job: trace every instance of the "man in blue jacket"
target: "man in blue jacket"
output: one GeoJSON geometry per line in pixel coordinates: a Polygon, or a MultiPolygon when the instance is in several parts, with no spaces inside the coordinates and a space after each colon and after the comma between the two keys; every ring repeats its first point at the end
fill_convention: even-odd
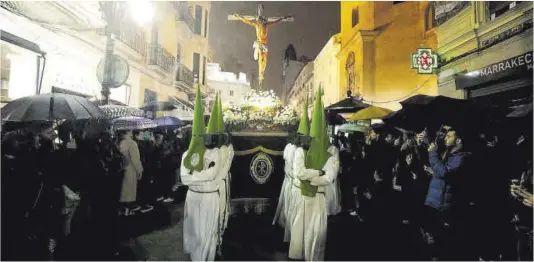
{"type": "Polygon", "coordinates": [[[439,149],[435,142],[428,147],[430,167],[424,166],[425,170],[431,176],[431,180],[425,202],[427,210],[427,215],[424,228],[426,241],[436,248],[432,255],[432,259],[436,259],[445,253],[450,253],[446,250],[448,247],[447,241],[450,224],[450,213],[453,202],[453,194],[458,180],[462,175],[462,171],[467,153],[463,152],[463,141],[458,131],[450,127],[445,127],[446,134],[444,140],[444,149],[439,149]]]}

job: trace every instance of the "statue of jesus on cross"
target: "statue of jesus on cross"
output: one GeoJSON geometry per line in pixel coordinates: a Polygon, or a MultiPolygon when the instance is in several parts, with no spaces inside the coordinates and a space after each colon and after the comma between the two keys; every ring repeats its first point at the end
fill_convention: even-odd
{"type": "Polygon", "coordinates": [[[257,38],[253,45],[254,51],[254,59],[258,61],[259,72],[258,73],[258,80],[260,88],[262,88],[262,84],[264,77],[264,73],[267,63],[267,56],[268,52],[267,45],[268,37],[267,39],[268,32],[268,28],[278,23],[283,22],[293,22],[294,20],[293,16],[275,17],[265,17],[263,5],[259,4],[258,7],[258,12],[256,16],[242,16],[238,14],[230,15],[228,16],[228,20],[239,20],[243,22],[248,25],[255,27],[256,31],[256,36],[257,38]]]}

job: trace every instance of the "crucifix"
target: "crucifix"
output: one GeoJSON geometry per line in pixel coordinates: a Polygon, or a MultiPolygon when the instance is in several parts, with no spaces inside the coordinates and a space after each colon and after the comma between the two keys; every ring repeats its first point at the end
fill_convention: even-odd
{"type": "Polygon", "coordinates": [[[264,14],[264,9],[262,4],[259,3],[256,16],[243,16],[238,14],[230,15],[228,16],[228,20],[240,20],[246,24],[254,27],[256,31],[256,36],[257,38],[253,45],[254,51],[254,59],[258,61],[258,81],[260,89],[262,89],[262,84],[264,77],[264,73],[267,63],[267,55],[268,51],[267,46],[267,42],[268,28],[276,24],[283,22],[294,22],[294,16],[274,17],[266,17],[264,14]]]}

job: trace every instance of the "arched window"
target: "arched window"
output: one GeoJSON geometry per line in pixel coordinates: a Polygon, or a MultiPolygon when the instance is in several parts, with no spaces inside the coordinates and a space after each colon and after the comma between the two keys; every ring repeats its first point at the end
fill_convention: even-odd
{"type": "Polygon", "coordinates": [[[435,25],[437,24],[435,16],[435,10],[434,3],[432,2],[428,4],[428,5],[425,12],[425,31],[427,31],[432,29],[437,26],[435,25]]]}

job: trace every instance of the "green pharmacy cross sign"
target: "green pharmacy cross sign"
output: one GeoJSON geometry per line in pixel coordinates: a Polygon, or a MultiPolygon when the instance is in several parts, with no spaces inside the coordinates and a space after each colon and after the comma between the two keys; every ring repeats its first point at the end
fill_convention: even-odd
{"type": "Polygon", "coordinates": [[[412,69],[417,69],[418,74],[432,74],[434,69],[438,68],[438,58],[436,54],[433,54],[431,49],[427,48],[419,48],[418,50],[417,48],[417,53],[412,54],[412,69]]]}

